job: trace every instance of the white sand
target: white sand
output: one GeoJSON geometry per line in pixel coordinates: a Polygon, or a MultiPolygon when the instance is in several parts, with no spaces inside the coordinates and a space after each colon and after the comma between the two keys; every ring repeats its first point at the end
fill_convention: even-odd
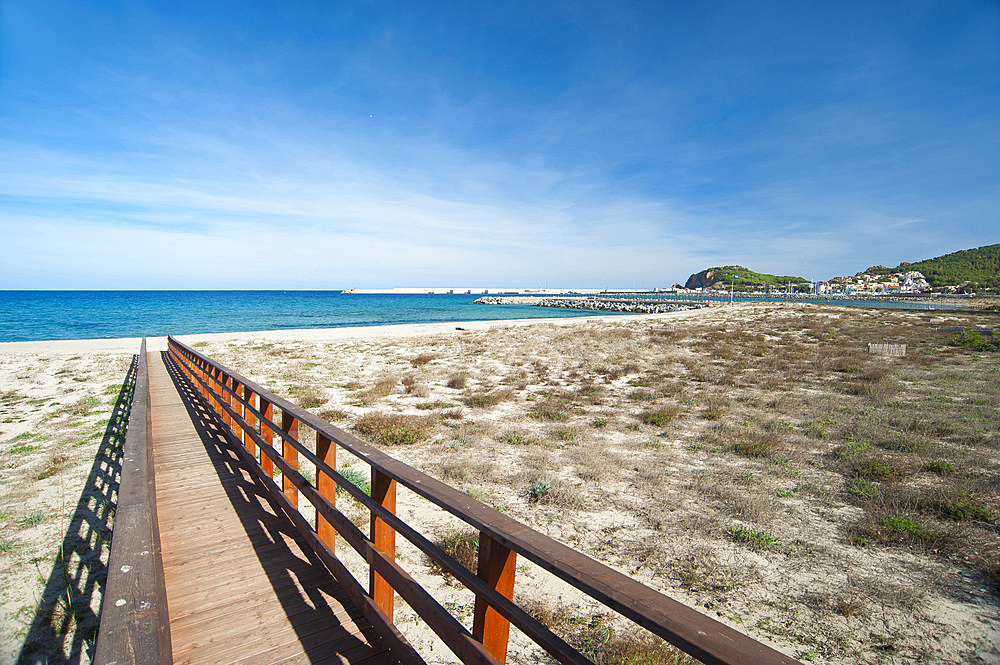
{"type": "MultiPolygon", "coordinates": [[[[283,342],[287,341],[320,342],[360,339],[379,339],[428,336],[441,334],[546,324],[553,325],[571,325],[603,321],[632,320],[675,318],[708,312],[709,308],[658,314],[616,315],[599,315],[583,317],[574,317],[477,321],[306,329],[298,329],[210,333],[179,335],[178,339],[187,344],[207,342],[283,342]]],[[[29,355],[44,353],[73,355],[96,353],[135,353],[140,346],[141,337],[123,338],[37,341],[0,343],[0,354],[29,355]]],[[[147,337],[147,351],[162,351],[167,349],[167,338],[163,336],[147,337]]]]}

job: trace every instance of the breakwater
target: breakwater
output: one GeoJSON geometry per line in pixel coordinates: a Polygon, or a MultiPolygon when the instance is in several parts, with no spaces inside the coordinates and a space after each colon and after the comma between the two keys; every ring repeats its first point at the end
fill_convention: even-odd
{"type": "Polygon", "coordinates": [[[661,300],[627,300],[608,298],[597,298],[580,296],[554,297],[485,296],[475,300],[473,304],[498,305],[528,305],[543,307],[605,311],[621,313],[664,313],[712,306],[708,303],[676,302],[668,302],[661,300]]]}

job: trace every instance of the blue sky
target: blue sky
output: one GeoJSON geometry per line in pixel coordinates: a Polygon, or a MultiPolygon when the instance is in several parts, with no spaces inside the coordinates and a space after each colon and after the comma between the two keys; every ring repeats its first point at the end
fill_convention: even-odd
{"type": "Polygon", "coordinates": [[[278,2],[72,2],[0,0],[0,226],[4,240],[0,288],[332,288],[404,286],[666,286],[710,265],[738,263],[762,271],[822,278],[1000,241],[1000,2],[569,2],[506,3],[278,2]]]}

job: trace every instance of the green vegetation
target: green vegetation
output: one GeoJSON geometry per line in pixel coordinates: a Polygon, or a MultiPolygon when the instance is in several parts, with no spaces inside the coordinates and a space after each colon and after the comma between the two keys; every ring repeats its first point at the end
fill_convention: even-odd
{"type": "Polygon", "coordinates": [[[36,526],[42,523],[46,520],[46,514],[42,511],[36,511],[23,517],[18,521],[18,525],[22,528],[28,528],[36,526]]]}
{"type": "Polygon", "coordinates": [[[964,348],[979,352],[1000,350],[1000,345],[993,336],[990,336],[991,341],[985,341],[982,335],[968,327],[957,333],[954,338],[950,341],[950,345],[957,347],[964,348]]]}
{"type": "Polygon", "coordinates": [[[745,543],[754,549],[765,549],[777,543],[777,539],[772,534],[743,525],[737,525],[730,528],[727,532],[727,536],[735,542],[745,543]]]}
{"type": "Polygon", "coordinates": [[[963,250],[937,257],[913,263],[903,263],[891,272],[920,271],[932,287],[955,285],[965,282],[975,282],[995,289],[1000,287],[1000,244],[994,244],[973,249],[963,250]]]}
{"type": "Polygon", "coordinates": [[[729,266],[713,267],[691,276],[686,284],[686,288],[695,288],[700,285],[707,289],[717,285],[731,286],[737,291],[758,289],[768,286],[786,286],[787,284],[806,283],[811,281],[803,277],[784,275],[776,275],[757,272],[741,266],[729,266]],[[697,283],[701,275],[701,284],[697,283]]]}
{"type": "Polygon", "coordinates": [[[552,488],[552,484],[550,481],[543,479],[538,479],[527,489],[527,497],[532,502],[540,502],[548,495],[552,488]]]}
{"type": "MultiPolygon", "coordinates": [[[[345,465],[337,471],[347,481],[359,488],[367,495],[371,496],[371,488],[370,483],[363,473],[347,465],[345,465]]],[[[337,493],[345,492],[341,485],[337,485],[337,493]]]]}

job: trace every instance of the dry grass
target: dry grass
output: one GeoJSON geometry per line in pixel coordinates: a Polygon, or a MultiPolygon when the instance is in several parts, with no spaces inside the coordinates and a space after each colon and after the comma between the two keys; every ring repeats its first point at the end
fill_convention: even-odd
{"type": "Polygon", "coordinates": [[[388,445],[414,444],[428,437],[428,431],[432,424],[428,419],[407,415],[377,412],[369,414],[355,421],[354,427],[358,434],[377,444],[388,445]]]}
{"type": "Polygon", "coordinates": [[[322,384],[359,434],[381,444],[399,430],[410,446],[392,451],[409,463],[450,481],[500,498],[513,517],[635,573],[639,579],[713,612],[725,601],[725,618],[787,646],[790,656],[813,652],[831,662],[879,662],[885,652],[868,633],[892,634],[893,654],[917,658],[923,648],[945,662],[957,662],[974,646],[952,643],[940,653],[934,645],[968,631],[985,607],[964,600],[965,619],[943,619],[929,609],[958,597],[976,599],[1000,581],[1000,359],[994,352],[949,346],[950,336],[934,332],[939,325],[989,325],[969,314],[870,311],[831,307],[745,306],[738,323],[720,315],[657,329],[625,319],[614,323],[488,331],[434,339],[435,361],[402,379],[405,394],[393,384],[375,411],[333,386],[366,386],[410,362],[415,351],[397,350],[393,340],[371,346],[322,384]],[[868,341],[907,343],[905,358],[884,358],[867,354],[868,341]],[[843,571],[857,571],[856,579],[876,580],[905,569],[895,586],[867,582],[855,589],[843,571]],[[906,589],[927,595],[926,609],[908,607],[906,589]],[[829,580],[821,595],[812,588],[817,578],[829,580]],[[416,387],[426,385],[429,395],[412,400],[416,387]],[[864,624],[874,616],[878,607],[879,626],[864,624]],[[460,399],[467,410],[450,407],[460,399]]]}

